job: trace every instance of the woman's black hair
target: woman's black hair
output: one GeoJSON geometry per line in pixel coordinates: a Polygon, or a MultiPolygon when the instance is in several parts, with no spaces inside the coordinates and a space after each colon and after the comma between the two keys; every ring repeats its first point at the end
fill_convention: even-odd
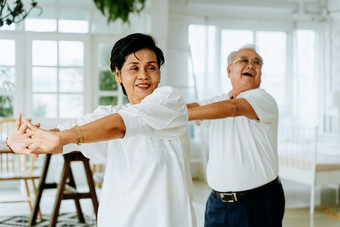
{"type": "MultiPolygon", "coordinates": [[[[114,72],[115,66],[120,71],[125,61],[127,56],[140,50],[145,48],[151,50],[156,54],[158,67],[160,68],[164,63],[165,59],[164,58],[163,51],[157,47],[155,42],[153,38],[149,35],[139,33],[135,33],[127,36],[123,38],[116,42],[112,49],[111,53],[110,64],[111,71],[114,72]]],[[[127,95],[123,84],[121,84],[124,95],[127,95]]]]}

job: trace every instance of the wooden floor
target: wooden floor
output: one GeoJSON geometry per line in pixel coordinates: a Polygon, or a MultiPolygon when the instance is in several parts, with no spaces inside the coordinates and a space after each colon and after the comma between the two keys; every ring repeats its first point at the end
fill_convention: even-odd
{"type": "MultiPolygon", "coordinates": [[[[305,194],[305,199],[308,199],[308,189],[304,191],[298,191],[294,194],[294,187],[287,189],[290,190],[286,192],[286,209],[283,224],[284,227],[340,227],[340,216],[337,216],[333,213],[326,211],[331,211],[331,208],[317,208],[312,219],[309,213],[309,207],[298,207],[301,205],[296,201],[303,199],[305,194]]],[[[193,204],[196,212],[198,227],[202,227],[204,222],[204,217],[205,203],[207,198],[210,193],[210,189],[204,181],[200,181],[194,180],[194,200],[193,204]]],[[[29,208],[27,204],[23,203],[0,204],[0,216],[9,216],[14,215],[29,214],[29,208]]],[[[55,197],[55,190],[49,190],[51,191],[44,192],[41,204],[43,214],[48,214],[52,211],[55,197]]],[[[61,213],[70,213],[75,212],[75,207],[73,201],[64,200],[61,205],[61,213]]],[[[89,199],[81,200],[81,205],[85,214],[88,215],[94,215],[92,205],[89,199]]],[[[0,189],[0,199],[6,198],[8,196],[13,196],[13,191],[5,191],[0,189]]],[[[340,211],[340,208],[334,208],[340,211]]],[[[98,192],[98,193],[100,197],[100,192],[98,192]]]]}

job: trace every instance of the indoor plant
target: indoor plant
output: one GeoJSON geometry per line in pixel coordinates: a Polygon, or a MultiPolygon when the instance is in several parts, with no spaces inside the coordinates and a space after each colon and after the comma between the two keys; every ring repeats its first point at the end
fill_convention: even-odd
{"type": "Polygon", "coordinates": [[[104,16],[107,16],[107,22],[109,23],[115,21],[120,18],[124,23],[129,21],[129,14],[134,12],[138,13],[142,11],[145,5],[145,0],[93,0],[97,8],[101,11],[104,16]]]}

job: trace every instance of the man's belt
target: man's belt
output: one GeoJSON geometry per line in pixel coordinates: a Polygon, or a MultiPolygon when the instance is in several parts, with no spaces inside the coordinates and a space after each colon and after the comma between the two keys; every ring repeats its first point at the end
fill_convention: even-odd
{"type": "Polygon", "coordinates": [[[280,184],[281,182],[279,177],[276,178],[276,179],[262,186],[252,189],[244,191],[234,192],[220,192],[213,190],[212,191],[215,197],[219,198],[223,202],[236,202],[248,199],[255,198],[255,197],[263,195],[270,191],[276,186],[280,184]]]}

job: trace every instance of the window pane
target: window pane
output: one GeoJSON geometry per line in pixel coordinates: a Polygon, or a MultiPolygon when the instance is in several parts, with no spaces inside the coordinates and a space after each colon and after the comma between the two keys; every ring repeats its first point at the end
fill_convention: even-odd
{"type": "Polygon", "coordinates": [[[149,32],[151,25],[151,19],[150,15],[143,12],[139,13],[134,12],[129,15],[129,18],[130,24],[126,23],[122,25],[123,27],[123,31],[127,33],[139,32],[144,33],[149,33],[150,31],[149,32]]]}
{"type": "Polygon", "coordinates": [[[114,74],[110,71],[101,71],[100,74],[100,90],[104,91],[111,90],[117,91],[118,87],[118,85],[115,79],[114,74]]]}
{"type": "Polygon", "coordinates": [[[67,8],[69,9],[62,9],[60,13],[59,28],[59,32],[82,33],[87,33],[88,31],[88,14],[87,10],[84,10],[72,8],[67,8]]]}
{"type": "Polygon", "coordinates": [[[39,0],[39,4],[55,4],[57,0],[39,0]]]}
{"type": "Polygon", "coordinates": [[[297,62],[294,67],[296,67],[298,72],[302,74],[300,75],[306,78],[303,79],[308,79],[309,75],[313,73],[315,69],[311,66],[315,65],[315,51],[313,47],[314,47],[315,43],[315,31],[309,30],[297,30],[296,34],[295,35],[297,45],[296,50],[297,58],[297,62]]]}
{"type": "Polygon", "coordinates": [[[57,42],[55,41],[45,41],[37,40],[32,42],[32,54],[33,60],[32,58],[33,65],[50,66],[56,66],[57,64],[57,42]]]}
{"type": "Polygon", "coordinates": [[[90,4],[88,3],[92,0],[71,0],[73,1],[67,0],[59,0],[60,3],[64,5],[72,5],[79,4],[79,5],[90,4]]]}
{"type": "Polygon", "coordinates": [[[57,69],[55,68],[37,67],[33,67],[32,72],[32,81],[33,91],[36,92],[56,92],[57,90],[57,69]]]}
{"type": "Polygon", "coordinates": [[[47,32],[52,32],[56,31],[57,24],[56,17],[56,10],[55,8],[47,7],[43,6],[43,13],[40,14],[40,10],[38,9],[34,9],[25,20],[25,27],[26,31],[47,32]]]}
{"type": "Polygon", "coordinates": [[[112,44],[105,44],[103,43],[98,45],[98,66],[101,67],[108,67],[110,64],[110,58],[111,54],[112,44]]]}
{"type": "MultiPolygon", "coordinates": [[[[9,1],[2,1],[4,0],[0,1],[0,5],[4,7],[1,7],[1,18],[7,15],[10,15],[11,13],[8,9],[8,8],[5,3],[9,4],[9,9],[11,9],[13,10],[15,6],[14,1],[13,2],[9,1]]],[[[7,25],[5,17],[2,21],[3,21],[4,26],[0,28],[0,30],[6,29],[4,30],[14,30],[15,27],[15,23],[11,23],[10,26],[7,25]]]]}
{"type": "Polygon", "coordinates": [[[117,105],[118,103],[118,98],[115,96],[103,96],[99,98],[99,105],[117,105]]]}
{"type": "Polygon", "coordinates": [[[12,31],[10,30],[15,30],[16,28],[15,24],[13,23],[9,26],[6,24],[4,24],[1,28],[1,30],[6,31],[4,30],[12,31]]]}
{"type": "Polygon", "coordinates": [[[75,68],[69,68],[65,69],[60,69],[60,78],[59,76],[60,90],[62,92],[82,92],[83,90],[83,69],[75,68]]]}
{"type": "Polygon", "coordinates": [[[282,109],[286,104],[288,96],[285,94],[287,86],[286,82],[286,64],[287,36],[285,32],[266,32],[262,31],[256,33],[257,46],[258,46],[260,54],[264,60],[264,64],[262,70],[262,79],[261,86],[272,95],[276,100],[283,113],[286,113],[286,111],[282,109]]]}
{"type": "Polygon", "coordinates": [[[83,96],[81,95],[66,94],[64,95],[60,95],[60,105],[59,114],[60,118],[65,118],[69,119],[70,118],[74,118],[81,117],[83,114],[83,96]]]}
{"type": "Polygon", "coordinates": [[[48,118],[56,118],[57,116],[57,95],[53,94],[37,94],[33,95],[33,107],[34,115],[35,117],[48,118]]]}
{"type": "Polygon", "coordinates": [[[56,20],[48,19],[26,19],[25,22],[25,28],[27,31],[46,32],[51,32],[56,31],[56,29],[57,25],[56,20]]]}
{"type": "Polygon", "coordinates": [[[237,50],[244,45],[247,44],[253,43],[254,38],[253,33],[252,31],[248,30],[235,30],[223,29],[221,33],[221,60],[222,60],[221,64],[224,72],[226,72],[226,68],[228,65],[227,58],[230,53],[237,50]]]}
{"type": "Polygon", "coordinates": [[[0,40],[0,65],[14,65],[15,63],[15,41],[13,40],[0,40]]]}
{"type": "Polygon", "coordinates": [[[92,24],[91,29],[93,33],[97,33],[114,34],[121,34],[122,32],[122,28],[120,19],[114,22],[107,23],[107,18],[101,14],[102,13],[98,10],[95,11],[93,11],[92,18],[92,24]]]}
{"type": "Polygon", "coordinates": [[[317,125],[318,106],[316,104],[318,89],[317,79],[316,60],[315,56],[316,56],[315,48],[316,42],[316,32],[311,30],[298,30],[295,34],[296,47],[295,51],[293,84],[294,88],[294,108],[293,106],[295,116],[299,116],[295,119],[302,125],[317,125]]]}
{"type": "Polygon", "coordinates": [[[262,31],[256,33],[256,37],[257,43],[256,43],[262,56],[264,60],[265,65],[263,66],[263,70],[271,73],[279,71],[281,73],[285,73],[286,69],[286,49],[287,36],[285,32],[268,32],[262,31]]]}
{"type": "Polygon", "coordinates": [[[60,41],[59,46],[59,61],[61,66],[82,66],[84,65],[83,60],[84,62],[84,46],[82,42],[68,41],[60,41]]]}
{"type": "Polygon", "coordinates": [[[59,20],[59,32],[68,33],[87,33],[88,31],[88,23],[87,21],[73,20],[59,20]]]}
{"type": "MultiPolygon", "coordinates": [[[[216,89],[216,79],[219,77],[216,77],[216,41],[216,26],[194,25],[189,25],[189,41],[192,57],[194,70],[196,77],[196,85],[198,97],[189,97],[189,100],[201,99],[209,96],[213,93],[218,92],[219,89],[216,89]]],[[[195,86],[193,76],[189,76],[189,86],[195,86]]],[[[189,66],[189,71],[190,75],[193,75],[191,63],[189,66]]]]}
{"type": "Polygon", "coordinates": [[[14,67],[0,67],[0,91],[13,91],[15,87],[15,82],[14,67]]]}
{"type": "Polygon", "coordinates": [[[14,104],[13,100],[13,96],[0,96],[0,117],[12,118],[13,116],[13,106],[14,104]]]}

